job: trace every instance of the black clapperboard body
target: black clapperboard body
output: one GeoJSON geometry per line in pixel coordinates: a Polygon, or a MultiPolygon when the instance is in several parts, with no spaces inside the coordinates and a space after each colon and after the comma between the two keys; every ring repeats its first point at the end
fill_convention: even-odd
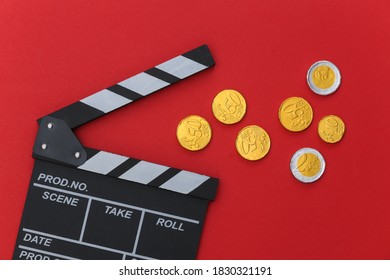
{"type": "Polygon", "coordinates": [[[46,116],[38,121],[39,127],[33,150],[35,161],[13,257],[17,259],[195,259],[209,200],[214,200],[218,183],[218,179],[195,173],[82,146],[72,131],[72,129],[214,65],[214,61],[207,46],[205,45],[174,58],[46,116]]]}

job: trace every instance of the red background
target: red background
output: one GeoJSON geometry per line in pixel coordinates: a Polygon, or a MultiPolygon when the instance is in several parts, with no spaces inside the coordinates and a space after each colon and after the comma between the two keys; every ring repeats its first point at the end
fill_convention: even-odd
{"type": "Polygon", "coordinates": [[[1,96],[0,211],[0,259],[11,258],[33,165],[32,148],[37,130],[36,119],[204,43],[208,44],[216,62],[215,67],[77,129],[76,132],[83,145],[221,178],[216,200],[210,204],[198,254],[198,259],[390,259],[390,236],[389,137],[388,112],[389,90],[390,4],[389,0],[367,1],[346,0],[310,1],[298,0],[256,1],[27,1],[1,0],[0,5],[0,92],[1,96]],[[176,140],[176,126],[182,118],[195,113],[206,118],[214,130],[212,141],[206,149],[195,153],[184,150],[176,140]],[[272,140],[271,150],[265,158],[256,162],[245,161],[236,153],[234,142],[238,131],[248,124],[257,124],[267,130],[272,140]],[[325,158],[327,166],[323,178],[312,184],[299,183],[290,173],[289,162],[294,152],[303,147],[317,148],[325,158]],[[314,111],[314,121],[308,129],[300,133],[292,133],[282,128],[277,116],[279,106],[284,99],[291,96],[301,96],[310,102],[314,111]],[[245,96],[248,106],[247,114],[240,123],[229,126],[219,123],[212,114],[211,103],[216,93],[227,88],[236,89],[245,96]],[[306,73],[311,64],[322,59],[330,60],[338,66],[342,75],[341,87],[331,96],[316,96],[307,86],[306,73]],[[322,142],[317,133],[317,122],[326,114],[338,114],[346,123],[346,134],[341,142],[333,145],[322,142]]]}

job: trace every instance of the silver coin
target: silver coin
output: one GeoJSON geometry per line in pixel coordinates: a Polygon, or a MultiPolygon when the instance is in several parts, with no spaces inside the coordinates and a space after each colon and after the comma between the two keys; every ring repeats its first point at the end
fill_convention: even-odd
{"type": "Polygon", "coordinates": [[[302,148],[295,153],[292,157],[290,164],[290,169],[295,178],[302,182],[306,183],[310,183],[316,181],[321,177],[324,172],[325,168],[325,161],[323,157],[317,150],[310,148],[302,148]]]}
{"type": "Polygon", "coordinates": [[[331,94],[337,90],[340,85],[341,81],[341,75],[339,69],[332,63],[328,61],[322,60],[324,61],[319,61],[313,64],[309,69],[307,73],[307,80],[308,84],[312,91],[320,95],[327,95],[331,94]]]}

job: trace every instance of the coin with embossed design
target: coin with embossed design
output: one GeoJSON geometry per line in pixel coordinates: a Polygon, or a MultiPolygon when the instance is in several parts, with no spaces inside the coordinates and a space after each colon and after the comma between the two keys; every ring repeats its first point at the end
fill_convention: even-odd
{"type": "Polygon", "coordinates": [[[341,75],[339,70],[333,63],[323,60],[325,61],[319,61],[313,64],[309,69],[307,75],[307,81],[310,88],[316,93],[320,95],[328,95],[336,91],[340,85],[341,81],[341,75]]]}
{"type": "Polygon", "coordinates": [[[245,127],[238,133],[236,140],[236,148],[239,154],[245,159],[253,161],[258,160],[266,156],[270,149],[271,143],[270,138],[267,132],[262,128],[258,126],[254,125],[249,126],[245,127]]]}
{"type": "Polygon", "coordinates": [[[202,149],[206,147],[210,141],[212,136],[211,128],[208,122],[203,118],[199,116],[195,115],[190,115],[183,119],[179,124],[177,128],[177,138],[181,146],[188,150],[193,151],[197,151],[202,149]]]}
{"type": "Polygon", "coordinates": [[[304,99],[300,97],[290,97],[283,102],[280,107],[278,113],[281,124],[287,129],[294,132],[298,132],[303,130],[307,128],[311,124],[313,117],[313,112],[312,108],[308,102],[304,99]]]}
{"type": "Polygon", "coordinates": [[[246,112],[246,102],[243,96],[239,92],[235,90],[228,89],[222,91],[217,94],[213,101],[212,106],[212,110],[215,117],[221,122],[225,124],[233,124],[239,122],[244,116],[246,112]]]}
{"type": "Polygon", "coordinates": [[[318,133],[321,139],[328,143],[335,143],[341,140],[344,134],[345,130],[345,125],[341,118],[337,116],[333,115],[328,115],[321,119],[318,125],[318,133]]]}
{"type": "Polygon", "coordinates": [[[306,183],[310,183],[316,181],[321,177],[324,172],[325,168],[325,161],[323,157],[317,150],[310,148],[302,148],[295,153],[292,158],[290,164],[290,169],[295,178],[302,182],[306,183]]]}

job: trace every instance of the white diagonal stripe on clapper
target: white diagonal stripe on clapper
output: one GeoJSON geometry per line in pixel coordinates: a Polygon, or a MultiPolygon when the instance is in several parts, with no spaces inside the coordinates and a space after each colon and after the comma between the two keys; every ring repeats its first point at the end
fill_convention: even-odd
{"type": "Polygon", "coordinates": [[[119,177],[121,179],[140,183],[147,184],[167,170],[169,167],[152,163],[144,161],[141,161],[138,163],[119,177]]]}
{"type": "Polygon", "coordinates": [[[155,68],[157,68],[181,79],[183,79],[204,69],[208,67],[199,63],[187,58],[183,56],[178,56],[161,64],[156,66],[155,68]]]}
{"type": "Polygon", "coordinates": [[[144,96],[156,91],[169,85],[171,85],[170,84],[144,72],[142,72],[138,74],[123,81],[119,83],[118,84],[139,94],[144,96]]]}
{"type": "Polygon", "coordinates": [[[106,89],[103,90],[98,92],[79,101],[106,113],[110,112],[131,102],[133,101],[131,100],[123,97],[106,89]]]}
{"type": "Polygon", "coordinates": [[[185,194],[187,194],[191,192],[201,185],[203,183],[210,178],[210,177],[187,171],[181,171],[173,177],[160,186],[160,188],[169,190],[185,194]]]}
{"type": "Polygon", "coordinates": [[[129,158],[127,157],[114,154],[108,152],[100,151],[98,153],[89,159],[82,165],[78,167],[80,169],[89,171],[105,175],[120,165],[129,158]]]}

